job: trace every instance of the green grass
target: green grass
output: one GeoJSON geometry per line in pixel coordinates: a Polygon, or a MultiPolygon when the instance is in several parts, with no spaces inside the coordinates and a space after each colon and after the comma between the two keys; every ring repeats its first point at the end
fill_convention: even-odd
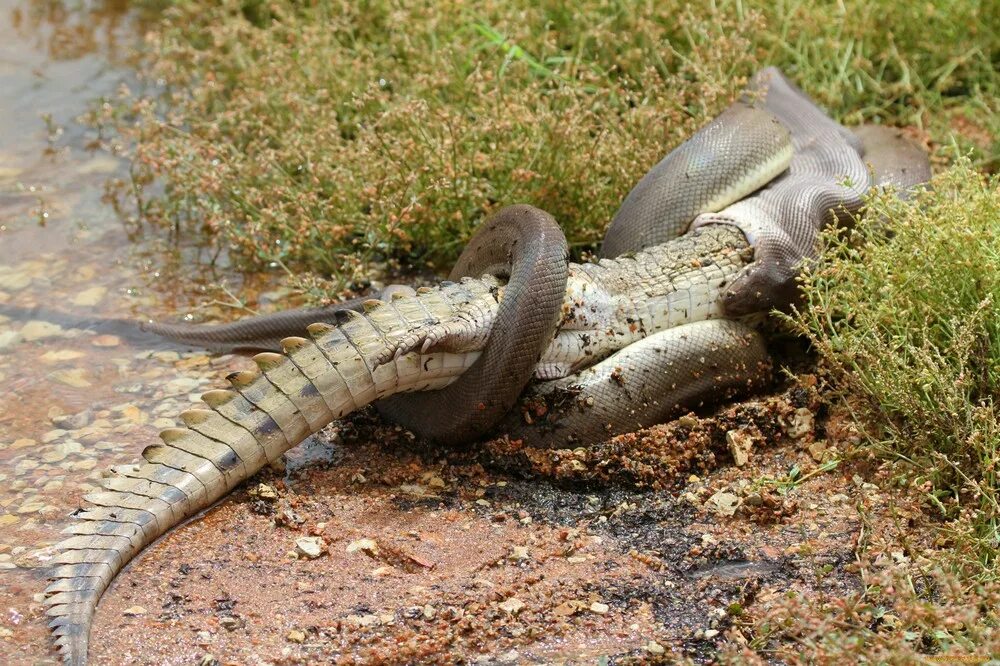
{"type": "Polygon", "coordinates": [[[727,105],[749,75],[766,63],[779,65],[838,118],[849,123],[872,121],[916,126],[936,142],[958,141],[984,170],[1000,165],[997,59],[1000,19],[985,3],[805,2],[578,2],[370,2],[174,2],[149,37],[146,76],[163,87],[125,100],[136,121],[123,123],[136,145],[134,179],[120,190],[139,206],[134,221],[165,227],[186,238],[203,235],[242,265],[260,268],[278,263],[332,280],[334,288],[361,281],[388,268],[447,270],[478,222],[503,204],[529,202],[553,213],[578,253],[594,246],[626,192],[666,152],[727,105]],[[148,188],[155,177],[165,190],[148,188]]]}
{"type": "Polygon", "coordinates": [[[853,408],[870,444],[899,464],[900,471],[925,492],[929,509],[940,515],[962,548],[958,562],[965,575],[985,579],[996,578],[1000,563],[1000,429],[997,399],[1000,394],[1000,178],[983,176],[962,159],[935,177],[932,190],[907,203],[888,195],[873,199],[870,212],[849,233],[830,232],[820,263],[803,279],[806,300],[792,325],[811,339],[847,404],[853,408]]]}

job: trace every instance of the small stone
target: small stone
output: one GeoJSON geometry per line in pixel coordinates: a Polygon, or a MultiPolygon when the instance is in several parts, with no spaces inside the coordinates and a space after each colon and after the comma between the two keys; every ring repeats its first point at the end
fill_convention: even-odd
{"type": "Polygon", "coordinates": [[[73,298],[72,303],[77,306],[88,307],[97,305],[103,298],[107,291],[105,287],[96,286],[82,291],[73,298]]]}
{"type": "Polygon", "coordinates": [[[719,635],[720,631],[713,629],[707,629],[704,633],[704,639],[711,639],[719,635]]]}
{"type": "Polygon", "coordinates": [[[297,629],[293,629],[287,634],[286,638],[289,642],[301,644],[305,641],[306,635],[304,631],[297,629]]]}
{"type": "Polygon", "coordinates": [[[786,433],[790,438],[795,439],[801,438],[808,433],[813,431],[814,423],[814,414],[807,408],[803,407],[797,409],[790,420],[790,422],[786,429],[786,433]]]}
{"type": "Polygon", "coordinates": [[[8,330],[0,332],[0,351],[13,347],[22,341],[22,336],[20,332],[8,330]]]}
{"type": "Polygon", "coordinates": [[[525,604],[515,597],[511,597],[499,604],[500,609],[512,615],[516,615],[523,609],[525,604]]]}
{"type": "Polygon", "coordinates": [[[278,493],[274,487],[264,483],[260,483],[257,487],[250,491],[251,496],[267,501],[276,501],[278,498],[278,493]]]}
{"type": "Polygon", "coordinates": [[[645,647],[648,652],[654,655],[663,655],[665,652],[665,648],[654,640],[650,640],[645,647]]]}
{"type": "Polygon", "coordinates": [[[75,369],[62,370],[51,373],[51,377],[57,381],[66,385],[76,388],[84,388],[92,386],[91,382],[86,379],[86,371],[82,368],[73,368],[75,369]]]}
{"type": "Polygon", "coordinates": [[[529,559],[528,547],[523,546],[513,546],[510,553],[509,558],[516,561],[520,561],[529,559]]]}
{"type": "Polygon", "coordinates": [[[813,459],[817,462],[822,462],[827,448],[826,442],[821,439],[810,444],[807,449],[813,459]]]}
{"type": "Polygon", "coordinates": [[[697,417],[693,414],[689,413],[678,418],[676,422],[679,426],[688,428],[692,428],[698,425],[699,421],[697,417]]]}
{"type": "Polygon", "coordinates": [[[121,419],[123,419],[138,425],[143,425],[148,419],[147,415],[137,406],[133,404],[127,404],[117,409],[121,414],[121,419]]]}
{"type": "Polygon", "coordinates": [[[131,617],[140,616],[147,614],[147,609],[141,606],[137,605],[128,608],[123,611],[123,615],[131,617]]]}
{"type": "Polygon", "coordinates": [[[23,272],[15,272],[7,274],[0,274],[0,289],[8,291],[19,291],[27,287],[31,282],[31,276],[23,272]]]}
{"type": "Polygon", "coordinates": [[[351,615],[346,618],[347,622],[355,626],[367,628],[369,627],[376,626],[380,623],[379,617],[373,614],[365,614],[363,615],[351,615]]]}
{"type": "Polygon", "coordinates": [[[350,554],[361,551],[373,557],[377,557],[379,553],[377,542],[373,539],[368,538],[364,538],[351,542],[346,548],[346,552],[350,554]]]}
{"type": "Polygon", "coordinates": [[[244,622],[239,618],[231,616],[224,616],[219,618],[219,624],[228,631],[232,631],[244,625],[244,622]]]}
{"type": "Polygon", "coordinates": [[[300,555],[310,559],[315,559],[319,557],[327,551],[327,543],[320,537],[302,537],[295,540],[296,551],[300,555]]]}
{"type": "Polygon", "coordinates": [[[108,334],[94,336],[90,341],[92,345],[98,347],[115,347],[121,344],[120,338],[116,336],[108,334]]]}
{"type": "Polygon", "coordinates": [[[71,350],[48,351],[39,358],[43,363],[52,364],[78,359],[84,356],[82,352],[71,350]]]}
{"type": "Polygon", "coordinates": [[[5,527],[17,523],[20,519],[16,516],[8,514],[0,515],[0,527],[5,527]]]}
{"type": "Polygon", "coordinates": [[[90,410],[85,410],[72,415],[63,415],[52,418],[52,423],[58,428],[68,430],[77,430],[83,428],[88,425],[92,417],[90,410]]]}
{"type": "Polygon", "coordinates": [[[726,436],[727,446],[733,457],[734,463],[737,467],[741,467],[748,462],[754,445],[754,438],[746,429],[728,430],[726,436]]]}
{"type": "Polygon", "coordinates": [[[57,447],[44,452],[41,457],[42,461],[49,463],[59,462],[65,459],[68,454],[57,447]]]}
{"type": "Polygon", "coordinates": [[[37,320],[33,320],[26,323],[21,329],[20,334],[25,340],[30,342],[59,335],[64,331],[59,325],[44,321],[37,320]]]}
{"type": "Polygon", "coordinates": [[[553,609],[553,614],[560,616],[566,616],[566,617],[574,615],[588,606],[577,600],[570,600],[560,604],[553,609]]]}
{"type": "Polygon", "coordinates": [[[12,449],[18,449],[31,447],[36,445],[37,441],[33,439],[27,438],[16,439],[10,447],[12,449]]]}
{"type": "Polygon", "coordinates": [[[17,509],[17,514],[26,514],[38,512],[45,508],[45,504],[38,500],[28,500],[17,509]]]}
{"type": "Polygon", "coordinates": [[[429,605],[425,605],[422,610],[422,614],[425,620],[433,620],[436,615],[437,611],[433,606],[429,605]]]}
{"type": "Polygon", "coordinates": [[[706,502],[706,506],[712,510],[718,515],[723,516],[730,516],[734,515],[740,504],[740,499],[735,495],[729,492],[719,491],[712,495],[706,502]]]}
{"type": "Polygon", "coordinates": [[[836,503],[845,503],[849,501],[849,497],[846,494],[838,493],[833,495],[829,498],[831,502],[836,503]]]}
{"type": "Polygon", "coordinates": [[[591,612],[602,615],[609,612],[609,605],[603,603],[597,602],[591,603],[590,610],[591,612]]]}
{"type": "Polygon", "coordinates": [[[48,431],[41,436],[41,443],[50,443],[66,435],[68,431],[58,428],[48,431]]]}

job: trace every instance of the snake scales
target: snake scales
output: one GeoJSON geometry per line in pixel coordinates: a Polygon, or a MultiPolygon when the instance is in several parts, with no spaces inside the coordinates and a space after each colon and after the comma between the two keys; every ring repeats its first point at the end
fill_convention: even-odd
{"type": "MultiPolygon", "coordinates": [[[[528,206],[506,208],[488,222],[466,250],[449,283],[414,293],[403,289],[383,300],[358,301],[322,315],[332,323],[308,325],[310,339],[292,336],[280,341],[285,355],[266,353],[254,357],[259,370],[231,375],[232,390],[208,392],[204,407],[182,413],[183,427],[164,430],[161,444],[145,448],[142,464],[119,466],[77,515],[54,561],[46,602],[56,643],[66,663],[85,664],[91,619],[98,600],[117,573],[137,553],[176,524],[210,505],[265,465],[332,421],[374,401],[392,418],[440,441],[464,441],[497,426],[544,446],[586,442],[664,418],[679,407],[746,386],[764,376],[767,355],[761,337],[746,325],[725,318],[789,303],[799,262],[813,256],[817,232],[825,225],[857,210],[867,189],[888,179],[903,188],[927,178],[926,158],[878,131],[860,140],[827,117],[775,69],[757,75],[748,95],[659,163],[629,195],[609,229],[599,264],[567,264],[565,241],[551,216],[528,206]],[[528,400],[571,391],[572,406],[543,423],[527,424],[511,409],[533,375],[548,380],[530,387],[528,400]],[[874,180],[863,159],[865,145],[881,145],[874,180]]],[[[300,328],[318,313],[297,311],[223,330],[160,329],[181,339],[239,344],[238,333],[255,345],[300,328]]]]}

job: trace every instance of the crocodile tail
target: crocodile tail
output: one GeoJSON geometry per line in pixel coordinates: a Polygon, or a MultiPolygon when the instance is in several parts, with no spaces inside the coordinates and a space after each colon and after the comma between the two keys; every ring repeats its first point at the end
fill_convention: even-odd
{"type": "Polygon", "coordinates": [[[478,353],[448,354],[396,353],[412,332],[447,317],[462,290],[457,284],[394,303],[369,302],[364,315],[352,311],[338,314],[336,325],[315,324],[308,327],[310,338],[287,338],[282,341],[285,354],[265,353],[253,357],[258,369],[230,374],[231,389],[210,391],[203,396],[204,406],[180,414],[185,427],[164,429],[160,442],[142,451],[143,463],[113,467],[101,490],[84,497],[90,505],[74,514],[77,522],[65,530],[70,536],[58,544],[45,601],[55,643],[65,663],[80,666],[86,664],[90,625],[98,601],[118,572],[140,551],[181,521],[207,508],[260,469],[332,421],[394,392],[440,388],[450,382],[472,363],[478,353]]]}

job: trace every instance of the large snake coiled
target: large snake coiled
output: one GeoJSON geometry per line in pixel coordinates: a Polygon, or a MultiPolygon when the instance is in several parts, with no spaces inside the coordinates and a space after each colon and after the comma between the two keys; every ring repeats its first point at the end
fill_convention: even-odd
{"type": "MultiPolygon", "coordinates": [[[[814,257],[817,237],[823,226],[856,214],[871,186],[890,184],[903,191],[930,178],[926,155],[891,129],[866,125],[854,134],[828,117],[776,68],[767,68],[754,77],[745,95],[653,167],[629,193],[609,226],[599,256],[616,257],[673,240],[689,230],[722,223],[740,228],[754,251],[754,262],[722,293],[724,312],[734,317],[788,306],[796,296],[795,278],[804,260],[814,257]]],[[[508,294],[483,356],[473,369],[441,391],[393,396],[376,403],[384,416],[431,439],[451,443],[467,441],[498,425],[530,381],[536,360],[551,339],[565,283],[565,240],[549,214],[523,204],[502,209],[478,229],[448,279],[491,273],[508,280],[508,294]]],[[[559,445],[622,432],[660,421],[682,408],[762,383],[767,354],[756,333],[738,323],[714,321],[692,328],[664,331],[579,374],[535,386],[526,403],[571,392],[579,409],[551,410],[545,420],[528,427],[514,414],[504,420],[501,430],[537,444],[559,445]],[[647,368],[628,374],[628,385],[608,380],[618,367],[643,367],[649,358],[669,371],[654,372],[647,368]],[[684,359],[709,359],[709,367],[696,378],[684,359]]],[[[183,342],[219,347],[276,347],[280,338],[300,332],[309,322],[333,320],[340,309],[362,310],[361,298],[320,309],[298,309],[212,327],[149,323],[143,328],[183,342]]]]}

